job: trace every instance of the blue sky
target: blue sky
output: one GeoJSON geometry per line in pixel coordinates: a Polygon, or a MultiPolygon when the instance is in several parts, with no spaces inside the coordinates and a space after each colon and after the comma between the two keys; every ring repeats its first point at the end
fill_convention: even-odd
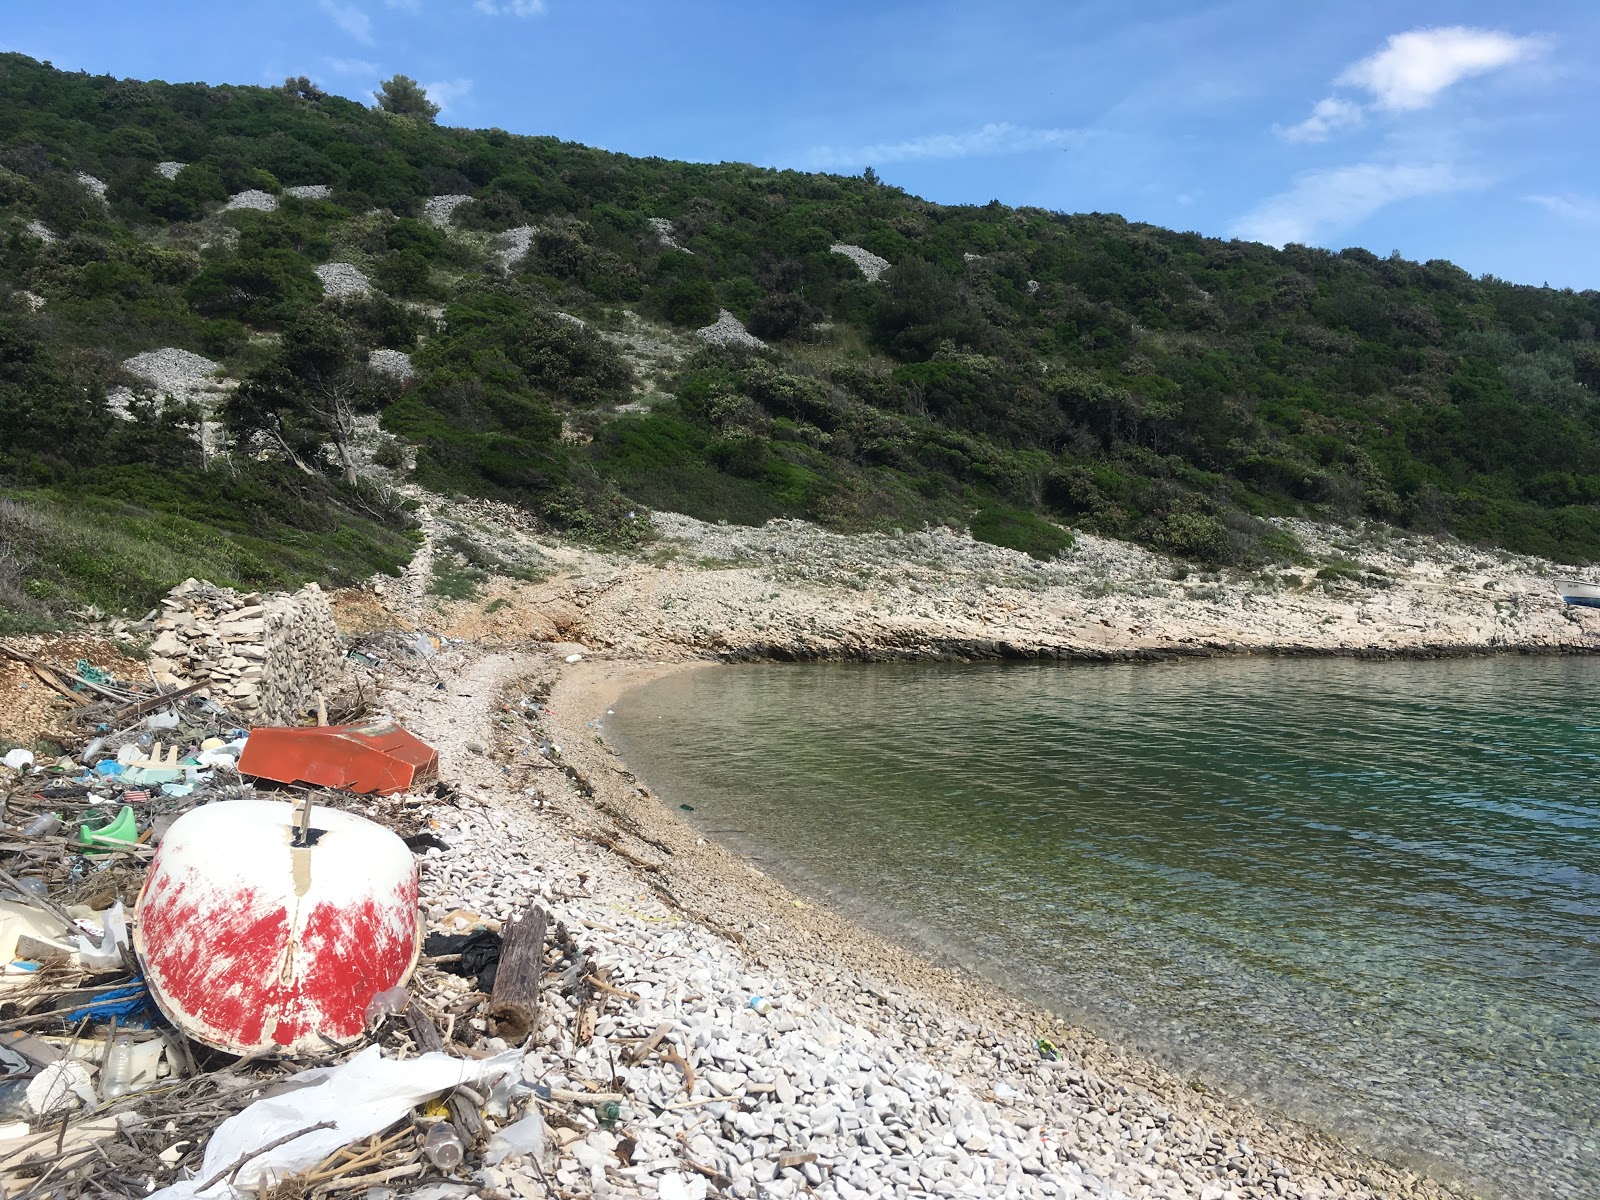
{"type": "Polygon", "coordinates": [[[1452,259],[1474,273],[1582,289],[1600,287],[1600,4],[1590,0],[1340,3],[990,0],[983,5],[901,0],[797,3],[653,0],[79,0],[53,5],[9,4],[0,44],[68,68],[171,81],[270,83],[307,73],[331,90],[366,100],[375,82],[399,70],[422,80],[445,106],[441,122],[553,135],[629,153],[856,173],[869,164],[886,180],[930,199],[1107,212],[1200,233],[1452,259]]]}

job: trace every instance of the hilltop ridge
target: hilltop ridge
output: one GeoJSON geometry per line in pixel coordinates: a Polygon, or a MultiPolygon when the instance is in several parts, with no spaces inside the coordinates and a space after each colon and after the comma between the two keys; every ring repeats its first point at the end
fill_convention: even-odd
{"type": "Polygon", "coordinates": [[[1127,539],[1204,566],[1246,569],[1308,557],[1281,517],[1382,522],[1571,562],[1600,558],[1600,294],[1516,286],[1441,262],[1226,241],[1089,214],[927,203],[877,179],[636,158],[504,131],[453,129],[326,94],[302,78],[276,88],[159,83],[68,73],[14,54],[0,55],[0,239],[0,418],[9,434],[0,452],[0,624],[49,624],[75,603],[134,610],[191,573],[250,586],[350,580],[404,563],[418,536],[398,486],[513,502],[549,531],[620,548],[654,537],[648,509],[745,524],[791,516],[843,531],[949,525],[1046,560],[1070,547],[1074,530],[1127,539]]]}

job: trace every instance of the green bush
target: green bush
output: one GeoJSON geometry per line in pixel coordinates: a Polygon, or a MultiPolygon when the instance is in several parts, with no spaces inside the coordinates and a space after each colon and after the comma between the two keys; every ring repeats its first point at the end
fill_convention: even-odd
{"type": "Polygon", "coordinates": [[[1024,510],[1001,506],[990,506],[979,511],[971,520],[970,531],[974,539],[1020,552],[1043,561],[1053,560],[1073,545],[1072,535],[1060,527],[1024,510]]]}

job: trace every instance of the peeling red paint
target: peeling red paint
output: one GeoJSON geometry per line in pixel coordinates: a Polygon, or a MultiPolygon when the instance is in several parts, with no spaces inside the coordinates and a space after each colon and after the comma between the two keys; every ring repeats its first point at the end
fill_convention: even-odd
{"type": "MultiPolygon", "coordinates": [[[[183,829],[184,822],[208,810],[197,810],[176,822],[152,864],[138,909],[135,942],[156,1002],[175,1023],[205,1043],[232,1050],[351,1040],[363,1034],[365,1007],[374,994],[406,979],[417,954],[417,880],[414,861],[394,834],[350,814],[329,814],[329,834],[311,850],[311,889],[302,899],[295,891],[287,821],[282,826],[282,845],[262,846],[253,858],[218,860],[209,836],[248,834],[248,819],[274,818],[289,806],[263,800],[227,803],[252,808],[236,814],[215,812],[183,829]],[[239,815],[243,827],[228,826],[230,815],[239,815]]],[[[276,837],[280,826],[265,826],[276,837]]]]}

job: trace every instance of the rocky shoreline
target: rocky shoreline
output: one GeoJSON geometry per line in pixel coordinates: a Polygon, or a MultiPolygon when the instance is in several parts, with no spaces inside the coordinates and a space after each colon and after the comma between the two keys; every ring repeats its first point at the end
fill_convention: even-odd
{"type": "MultiPolygon", "coordinates": [[[[596,958],[631,996],[582,1043],[579,1013],[550,1012],[537,1067],[554,1087],[617,1079],[627,1099],[618,1124],[556,1129],[547,1170],[568,1194],[664,1196],[777,1196],[1126,1197],[1130,1200],[1263,1200],[1268,1197],[1441,1197],[1454,1192],[1409,1170],[1378,1161],[1318,1131],[1231,1100],[1096,1038],[964,971],[935,963],[792,891],[669,811],[598,736],[606,711],[624,690],[687,663],[630,660],[567,643],[494,648],[462,642],[433,663],[447,689],[424,680],[385,696],[392,711],[440,749],[443,774],[461,788],[451,811],[436,814],[451,849],[424,860],[424,899],[434,920],[462,907],[504,918],[532,890],[545,897],[557,919],[585,930],[596,958]],[[664,1060],[622,1067],[630,1048],[664,1026],[684,1065],[664,1060]],[[1060,1062],[1040,1058],[1040,1037],[1059,1049],[1060,1062]],[[616,1153],[631,1138],[626,1163],[616,1153]]],[[[542,1194],[531,1166],[513,1160],[486,1171],[480,1182],[497,1194],[542,1194]]]]}
{"type": "MultiPolygon", "coordinates": [[[[624,690],[661,673],[711,661],[970,659],[1166,660],[1245,654],[1378,658],[1591,653],[1600,642],[1600,614],[1561,604],[1553,580],[1584,574],[1569,567],[1381,530],[1350,532],[1300,524],[1294,532],[1325,566],[1235,577],[1201,576],[1138,548],[1085,536],[1064,560],[1045,565],[946,530],[844,537],[791,521],[748,530],[658,515],[661,540],[637,554],[605,554],[543,537],[492,504],[474,502],[432,510],[434,537],[490,542],[534,579],[487,578],[472,601],[430,600],[419,614],[459,660],[437,664],[450,692],[393,697],[393,710],[440,746],[446,775],[459,774],[497,832],[473,850],[476,885],[494,893],[575,869],[593,894],[631,894],[623,920],[613,905],[575,911],[557,888],[557,916],[612,928],[617,978],[642,982],[623,1024],[597,1027],[595,1046],[669,1025],[692,1072],[661,1064],[624,1071],[642,1146],[658,1135],[697,1163],[678,1181],[613,1168],[614,1129],[576,1136],[559,1162],[566,1184],[647,1196],[697,1195],[700,1180],[732,1196],[1121,1196],[1136,1200],[1263,1200],[1268,1197],[1428,1197],[1469,1194],[1439,1180],[1440,1164],[1391,1165],[1318,1130],[1230,1098],[1079,1029],[983,980],[883,937],[771,877],[667,808],[603,741],[604,715],[624,690]],[[776,1006],[768,1016],[740,1007],[757,993],[776,1006]],[[528,850],[500,867],[493,856],[519,840],[528,850]],[[1041,1036],[1061,1051],[1060,1064],[1040,1059],[1041,1036]]],[[[556,1023],[557,1070],[599,1079],[600,1051],[569,1043],[556,1023]]],[[[473,900],[452,876],[437,906],[473,900]]]]}

